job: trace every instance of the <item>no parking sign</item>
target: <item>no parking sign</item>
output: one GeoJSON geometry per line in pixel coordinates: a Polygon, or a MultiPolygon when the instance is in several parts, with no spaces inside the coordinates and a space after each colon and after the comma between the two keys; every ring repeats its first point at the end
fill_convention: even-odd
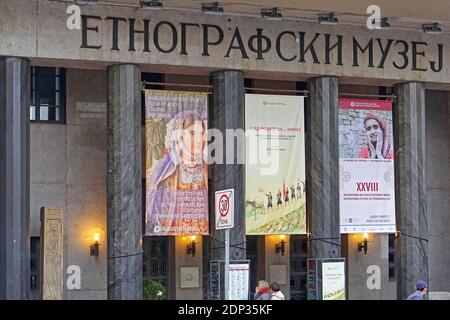
{"type": "Polygon", "coordinates": [[[228,190],[217,191],[215,194],[215,203],[216,229],[225,229],[234,227],[234,189],[226,189],[228,190]]]}

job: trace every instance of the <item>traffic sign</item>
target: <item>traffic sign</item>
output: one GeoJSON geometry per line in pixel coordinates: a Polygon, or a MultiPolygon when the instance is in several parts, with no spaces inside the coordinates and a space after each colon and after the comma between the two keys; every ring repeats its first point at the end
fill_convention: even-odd
{"type": "Polygon", "coordinates": [[[215,194],[215,203],[216,229],[226,229],[234,227],[234,189],[226,189],[228,190],[217,191],[215,194]]]}

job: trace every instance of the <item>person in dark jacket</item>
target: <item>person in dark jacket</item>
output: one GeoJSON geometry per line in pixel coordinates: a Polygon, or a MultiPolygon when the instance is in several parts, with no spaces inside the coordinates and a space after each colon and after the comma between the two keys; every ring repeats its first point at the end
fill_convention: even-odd
{"type": "Polygon", "coordinates": [[[425,300],[424,297],[426,295],[428,287],[427,284],[427,282],[421,280],[416,283],[416,291],[410,295],[407,299],[408,300],[425,300]]]}

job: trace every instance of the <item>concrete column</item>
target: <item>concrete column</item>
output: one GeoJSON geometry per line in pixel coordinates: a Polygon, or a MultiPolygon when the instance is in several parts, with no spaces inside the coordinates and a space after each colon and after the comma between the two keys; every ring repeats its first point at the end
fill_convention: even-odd
{"type": "MultiPolygon", "coordinates": [[[[244,129],[244,80],[242,71],[226,70],[212,73],[210,79],[213,89],[212,101],[209,116],[210,127],[220,130],[224,136],[223,143],[227,147],[224,153],[224,157],[234,159],[234,164],[215,164],[211,166],[211,204],[214,205],[214,192],[220,190],[234,188],[235,192],[235,216],[234,227],[230,232],[230,244],[237,247],[230,247],[230,259],[239,260],[246,258],[245,241],[244,192],[244,164],[237,164],[238,152],[243,152],[243,143],[238,143],[235,138],[234,145],[234,150],[228,147],[234,144],[232,141],[227,141],[226,133],[226,129],[244,129]]],[[[215,249],[215,247],[223,247],[224,237],[224,230],[216,230],[212,222],[211,227],[212,244],[211,249],[211,259],[224,259],[224,248],[215,249]]],[[[214,221],[214,210],[212,208],[210,220],[214,221]]]]}
{"type": "Polygon", "coordinates": [[[394,107],[395,149],[396,210],[397,229],[402,233],[397,241],[396,249],[397,299],[403,300],[415,290],[415,283],[419,280],[428,280],[428,223],[426,201],[426,168],[425,161],[426,157],[425,142],[425,87],[423,83],[412,82],[394,85],[394,92],[397,97],[394,107]]]}
{"type": "Polygon", "coordinates": [[[307,153],[307,204],[309,232],[311,233],[310,254],[312,258],[321,258],[340,257],[339,208],[339,172],[338,109],[338,77],[316,77],[308,80],[309,95],[307,101],[307,153]]]}
{"type": "Polygon", "coordinates": [[[141,96],[140,69],[137,65],[125,64],[108,67],[107,73],[108,84],[107,91],[107,211],[108,260],[107,265],[108,277],[108,299],[142,299],[142,247],[141,242],[142,230],[141,143],[141,96]]]}
{"type": "Polygon", "coordinates": [[[29,93],[30,66],[28,60],[20,58],[2,57],[0,61],[0,299],[28,299],[30,292],[30,250],[29,246],[30,234],[29,202],[30,198],[29,135],[29,93]]]}

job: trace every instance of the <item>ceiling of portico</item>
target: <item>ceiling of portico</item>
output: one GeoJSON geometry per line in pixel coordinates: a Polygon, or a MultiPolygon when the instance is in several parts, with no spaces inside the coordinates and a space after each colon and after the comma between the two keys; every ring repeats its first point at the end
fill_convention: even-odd
{"type": "MultiPolygon", "coordinates": [[[[342,25],[350,24],[365,26],[368,15],[366,11],[368,6],[375,3],[380,6],[382,17],[388,17],[393,30],[397,29],[407,29],[420,30],[422,23],[439,22],[446,36],[450,36],[450,0],[333,0],[280,0],[276,1],[260,0],[249,0],[245,1],[233,0],[221,0],[220,4],[224,9],[225,13],[231,15],[260,17],[260,10],[264,8],[278,7],[286,20],[317,22],[317,13],[334,12],[342,25]]],[[[169,74],[208,75],[215,68],[200,68],[196,67],[148,63],[142,65],[142,70],[149,72],[161,72],[169,74]]],[[[104,69],[110,63],[98,61],[74,61],[66,60],[49,59],[35,59],[31,61],[37,65],[66,66],[76,68],[83,68],[104,69]]],[[[179,12],[184,11],[188,13],[201,13],[201,4],[205,2],[213,2],[206,0],[160,0],[163,4],[168,13],[172,10],[179,12]]],[[[293,80],[297,81],[306,79],[310,74],[295,74],[289,73],[246,70],[246,76],[260,79],[285,80],[293,80]]],[[[368,78],[364,76],[359,78],[352,76],[340,76],[340,82],[351,84],[380,85],[381,80],[368,78]]],[[[97,5],[110,5],[140,8],[140,0],[97,0],[97,5]]],[[[450,90],[450,84],[433,83],[428,82],[429,88],[450,90]]],[[[42,0],[40,1],[84,2],[88,0],[42,0]]],[[[382,83],[387,86],[391,85],[396,81],[383,79],[382,83]]]]}
{"type": "MultiPolygon", "coordinates": [[[[238,0],[223,0],[218,2],[224,9],[226,13],[234,15],[252,15],[259,16],[261,8],[266,8],[279,7],[284,18],[289,19],[307,20],[315,21],[318,13],[334,12],[338,17],[342,23],[361,24],[365,25],[368,15],[366,12],[368,6],[375,4],[379,6],[383,17],[388,17],[392,27],[407,28],[420,28],[421,23],[440,22],[445,32],[450,32],[450,1],[446,0],[338,0],[331,1],[329,0],[279,0],[275,1],[263,0],[237,1],[238,0]]],[[[165,9],[193,11],[200,11],[201,3],[212,1],[198,0],[160,0],[163,4],[165,9]]],[[[98,4],[110,4],[132,6],[139,6],[140,0],[98,0],[98,4]]]]}

